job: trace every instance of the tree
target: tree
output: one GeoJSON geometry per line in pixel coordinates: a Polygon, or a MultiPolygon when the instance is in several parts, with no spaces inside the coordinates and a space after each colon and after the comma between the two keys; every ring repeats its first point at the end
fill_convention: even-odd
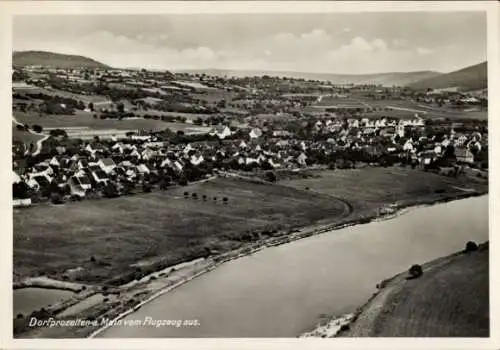
{"type": "Polygon", "coordinates": [[[142,186],[143,192],[148,193],[152,191],[152,187],[148,182],[144,182],[146,183],[143,183],[143,188],[142,186]]]}
{"type": "Polygon", "coordinates": [[[50,194],[50,199],[52,203],[57,205],[58,204],[63,204],[63,200],[61,195],[58,193],[53,192],[53,193],[50,194]]]}
{"type": "Polygon", "coordinates": [[[196,200],[198,196],[197,197],[197,193],[193,193],[192,196],[192,198],[196,200]]]}
{"type": "Polygon", "coordinates": [[[120,103],[117,104],[117,110],[119,113],[123,113],[124,111],[124,104],[120,102],[120,103]]]}
{"type": "Polygon", "coordinates": [[[93,112],[94,112],[94,106],[93,102],[89,102],[88,107],[89,110],[93,112]]]}
{"type": "Polygon", "coordinates": [[[104,187],[103,192],[104,196],[108,198],[114,198],[119,196],[119,194],[116,186],[114,183],[110,182],[104,187]]]}
{"type": "Polygon", "coordinates": [[[266,181],[273,182],[275,182],[277,179],[275,173],[271,171],[269,171],[265,173],[265,175],[266,181]]]}
{"type": "Polygon", "coordinates": [[[13,198],[24,199],[29,198],[30,196],[30,189],[28,185],[24,182],[20,182],[18,183],[13,183],[13,198]]]}
{"type": "Polygon", "coordinates": [[[185,176],[182,176],[179,180],[178,182],[180,186],[185,186],[189,183],[188,182],[185,176]]]}
{"type": "Polygon", "coordinates": [[[421,266],[417,264],[414,265],[413,264],[409,270],[409,273],[412,278],[417,278],[423,275],[423,271],[421,266]]]}
{"type": "Polygon", "coordinates": [[[478,249],[478,245],[474,242],[473,241],[469,241],[466,243],[465,252],[469,252],[476,251],[478,249]]]}
{"type": "Polygon", "coordinates": [[[223,197],[223,201],[225,205],[226,204],[228,203],[228,198],[227,197],[223,197]]]}
{"type": "Polygon", "coordinates": [[[43,130],[42,126],[36,124],[34,125],[33,125],[32,129],[37,133],[41,133],[43,130]]]}

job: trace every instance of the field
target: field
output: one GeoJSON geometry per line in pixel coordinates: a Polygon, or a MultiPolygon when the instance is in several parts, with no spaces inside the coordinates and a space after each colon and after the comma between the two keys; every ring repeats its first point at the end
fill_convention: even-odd
{"type": "Polygon", "coordinates": [[[466,254],[461,254],[443,258],[424,266],[424,275],[417,279],[407,280],[403,277],[399,277],[382,290],[365,308],[356,321],[343,336],[354,337],[364,336],[377,337],[489,337],[489,250],[487,246],[480,246],[478,251],[466,254]]]}
{"type": "Polygon", "coordinates": [[[419,199],[437,199],[441,197],[452,196],[461,192],[460,188],[473,188],[487,190],[487,180],[475,182],[468,178],[462,177],[454,178],[441,176],[433,173],[402,167],[392,167],[386,168],[376,167],[363,169],[341,170],[332,171],[328,170],[315,172],[318,177],[280,181],[281,184],[299,189],[308,188],[312,191],[346,199],[356,208],[363,209],[390,203],[418,202],[419,199]]]}
{"type": "Polygon", "coordinates": [[[28,144],[32,142],[34,143],[39,140],[43,138],[43,136],[38,135],[30,133],[30,132],[18,130],[16,127],[12,127],[12,140],[15,141],[19,141],[23,143],[28,144]]]}
{"type": "Polygon", "coordinates": [[[162,130],[168,128],[174,131],[181,130],[187,132],[208,132],[208,128],[204,129],[193,125],[181,123],[170,123],[159,120],[138,118],[136,119],[125,119],[121,120],[113,119],[105,119],[93,118],[93,114],[82,111],[76,111],[74,115],[44,115],[40,116],[36,113],[30,113],[14,112],[14,115],[19,122],[31,125],[36,124],[40,125],[45,128],[87,127],[91,129],[97,129],[140,130],[162,130]]]}
{"type": "Polygon", "coordinates": [[[92,200],[55,206],[45,205],[14,211],[14,270],[17,278],[46,274],[59,279],[65,270],[83,267],[79,279],[85,282],[100,282],[134,270],[130,265],[140,262],[154,262],[161,260],[175,261],[203,251],[205,247],[223,250],[239,245],[238,237],[250,230],[270,230],[289,225],[306,225],[325,218],[333,219],[349,212],[344,203],[328,196],[280,186],[230,179],[218,179],[162,192],[156,192],[112,199],[92,200]],[[198,193],[198,200],[183,197],[184,191],[198,193]],[[223,196],[228,198],[227,205],[222,202],[223,196]],[[98,263],[89,262],[93,255],[98,263]],[[207,201],[202,200],[202,195],[207,195],[207,201]]]}
{"type": "Polygon", "coordinates": [[[106,102],[107,103],[113,103],[104,96],[100,95],[88,95],[78,94],[66,91],[49,88],[41,88],[37,87],[36,89],[25,89],[21,88],[16,91],[22,94],[23,92],[32,93],[40,93],[51,96],[58,96],[66,98],[70,98],[87,103],[92,102],[96,105],[106,102]]]}
{"type": "Polygon", "coordinates": [[[487,120],[488,116],[487,111],[468,111],[460,109],[456,109],[444,106],[439,108],[437,105],[430,105],[422,102],[418,102],[402,100],[375,100],[361,96],[356,98],[352,97],[342,98],[326,96],[320,102],[314,103],[312,107],[307,107],[307,110],[312,111],[317,110],[317,107],[326,108],[336,106],[340,108],[372,108],[381,109],[389,108],[390,111],[382,110],[367,113],[367,117],[374,116],[394,116],[392,117],[402,116],[413,117],[417,112],[421,117],[432,118],[461,118],[487,120]]]}
{"type": "MultiPolygon", "coordinates": [[[[396,167],[392,168],[370,168],[353,170],[319,171],[314,178],[287,180],[274,184],[220,178],[179,188],[173,188],[165,192],[156,192],[112,199],[92,200],[61,205],[42,205],[14,211],[14,270],[18,278],[45,274],[60,278],[64,270],[84,267],[79,279],[85,282],[105,281],[110,277],[130,272],[130,265],[140,262],[153,264],[163,259],[172,262],[192,257],[207,248],[225,251],[241,244],[241,235],[251,231],[259,232],[289,227],[298,227],[326,221],[332,223],[352,212],[354,219],[358,214],[373,213],[379,207],[390,203],[409,204],[448,198],[464,193],[468,186],[464,178],[449,178],[417,170],[396,167]],[[197,193],[198,199],[184,198],[183,192],[197,193]],[[102,264],[96,265],[89,262],[92,255],[102,264]],[[223,197],[228,197],[228,205],[221,202],[223,197]],[[202,198],[203,194],[207,196],[206,202],[202,198]]],[[[487,180],[478,180],[474,189],[487,191],[487,180]]]]}

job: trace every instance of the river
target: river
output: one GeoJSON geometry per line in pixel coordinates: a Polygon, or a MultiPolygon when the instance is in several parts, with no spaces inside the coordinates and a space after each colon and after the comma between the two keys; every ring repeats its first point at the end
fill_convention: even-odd
{"type": "Polygon", "coordinates": [[[376,290],[376,284],[382,280],[407,269],[414,263],[421,263],[462,250],[469,239],[480,243],[488,240],[488,196],[481,196],[425,207],[413,208],[393,219],[345,228],[264,250],[228,263],[150,302],[134,313],[127,316],[124,320],[144,320],[147,316],[157,320],[198,320],[199,326],[194,327],[150,326],[113,326],[99,336],[105,337],[139,337],[143,338],[164,337],[295,337],[315,327],[321,315],[338,315],[352,312],[369,298],[376,290]]]}

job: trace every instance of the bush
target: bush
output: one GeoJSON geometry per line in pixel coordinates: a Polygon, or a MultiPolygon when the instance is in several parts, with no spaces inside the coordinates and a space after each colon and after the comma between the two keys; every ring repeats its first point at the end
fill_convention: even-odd
{"type": "Polygon", "coordinates": [[[466,243],[465,252],[472,252],[477,250],[478,249],[478,245],[474,242],[473,241],[469,241],[466,243]]]}
{"type": "Polygon", "coordinates": [[[270,171],[267,171],[265,175],[266,181],[271,182],[275,182],[277,180],[276,175],[274,172],[270,171]]]}
{"type": "Polygon", "coordinates": [[[413,264],[409,270],[409,274],[410,274],[412,278],[417,278],[423,275],[423,270],[421,266],[422,265],[416,264],[414,266],[413,264]]]}
{"type": "Polygon", "coordinates": [[[184,197],[188,197],[189,195],[189,193],[188,192],[184,192],[184,197]]]}
{"type": "Polygon", "coordinates": [[[152,186],[150,184],[146,183],[144,183],[143,186],[143,192],[148,193],[152,191],[152,186]]]}
{"type": "Polygon", "coordinates": [[[228,198],[227,197],[223,197],[223,201],[225,205],[226,204],[228,203],[228,198]]]}
{"type": "Polygon", "coordinates": [[[42,126],[38,125],[33,125],[32,129],[37,133],[41,133],[43,130],[42,126]]]}
{"type": "Polygon", "coordinates": [[[50,199],[52,203],[57,205],[62,204],[64,203],[63,199],[61,195],[57,193],[53,193],[50,195],[50,199]]]}
{"type": "Polygon", "coordinates": [[[344,332],[344,331],[348,331],[350,327],[349,328],[349,324],[345,324],[341,326],[339,330],[339,331],[344,332]]]}
{"type": "Polygon", "coordinates": [[[217,201],[217,197],[214,196],[213,199],[215,201],[217,201]]]}
{"type": "Polygon", "coordinates": [[[70,200],[75,202],[76,201],[81,201],[82,197],[78,195],[75,194],[70,196],[70,200]]]}
{"type": "Polygon", "coordinates": [[[193,199],[197,199],[197,197],[198,197],[196,193],[193,193],[192,196],[193,199]]]}
{"type": "Polygon", "coordinates": [[[18,319],[22,319],[24,317],[22,313],[18,313],[20,314],[17,314],[16,318],[18,319]]]}
{"type": "Polygon", "coordinates": [[[93,256],[90,257],[90,262],[96,262],[96,258],[93,256]]]}
{"type": "Polygon", "coordinates": [[[202,196],[202,197],[205,202],[207,200],[207,196],[205,195],[202,196]]]}

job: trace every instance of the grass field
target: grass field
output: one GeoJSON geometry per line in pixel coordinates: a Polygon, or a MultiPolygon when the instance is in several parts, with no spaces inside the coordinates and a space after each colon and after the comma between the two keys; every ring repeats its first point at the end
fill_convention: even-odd
{"type": "Polygon", "coordinates": [[[81,101],[87,104],[90,102],[97,103],[101,103],[107,101],[111,102],[105,96],[99,95],[86,95],[78,94],[66,91],[49,88],[37,88],[37,91],[32,91],[35,93],[42,93],[51,96],[58,96],[66,98],[71,98],[76,100],[81,101]]]}
{"type": "Polygon", "coordinates": [[[181,188],[118,198],[69,203],[57,206],[45,205],[14,211],[14,271],[18,278],[45,274],[59,278],[65,270],[80,267],[84,267],[79,279],[86,282],[100,282],[134,270],[129,265],[142,261],[154,263],[160,259],[173,261],[208,247],[223,250],[239,245],[238,237],[249,230],[273,229],[285,225],[307,225],[321,219],[341,216],[347,212],[345,204],[328,196],[276,185],[256,183],[233,179],[218,179],[181,188]],[[198,200],[183,197],[183,191],[198,193],[198,200]],[[228,204],[222,204],[222,196],[228,197],[228,204]],[[98,263],[89,262],[92,255],[98,263]],[[208,200],[203,202],[202,195],[207,195],[208,200]]]}
{"type": "MultiPolygon", "coordinates": [[[[354,98],[355,97],[342,98],[326,96],[319,102],[313,104],[313,106],[320,107],[337,106],[340,108],[352,107],[353,108],[389,108],[391,111],[376,111],[368,113],[368,116],[405,116],[412,117],[416,113],[423,117],[434,118],[461,118],[487,120],[488,116],[488,111],[475,111],[469,112],[464,110],[451,108],[446,106],[440,107],[424,103],[404,100],[375,100],[361,96],[354,98]]],[[[308,107],[308,110],[314,110],[315,108],[308,107]]]]}
{"type": "Polygon", "coordinates": [[[377,337],[489,337],[489,249],[485,246],[481,246],[479,250],[468,254],[461,254],[443,258],[439,261],[428,263],[429,267],[424,267],[424,275],[418,279],[407,280],[403,277],[393,281],[370,302],[345,336],[354,337],[364,336],[377,337]]]}
{"type": "Polygon", "coordinates": [[[76,111],[74,115],[42,115],[41,117],[36,113],[31,113],[13,112],[19,122],[31,125],[36,124],[40,125],[45,128],[85,127],[92,129],[106,129],[133,130],[137,129],[152,130],[169,128],[175,131],[181,130],[187,132],[198,130],[200,132],[207,132],[209,128],[203,129],[197,126],[183,123],[170,123],[159,120],[138,118],[136,119],[125,119],[121,120],[113,119],[105,119],[93,118],[93,114],[82,111],[76,111]]]}
{"type": "Polygon", "coordinates": [[[32,142],[35,143],[39,140],[43,138],[43,136],[38,135],[30,133],[30,132],[18,130],[17,128],[13,126],[12,129],[12,140],[15,141],[19,141],[28,144],[32,142]]]}
{"type": "Polygon", "coordinates": [[[362,169],[338,170],[333,171],[327,170],[314,172],[318,177],[304,179],[280,180],[281,184],[303,190],[307,187],[312,191],[322,193],[347,199],[356,208],[368,208],[394,202],[402,203],[416,201],[420,199],[437,198],[452,195],[463,192],[455,187],[466,188],[473,186],[478,189],[487,189],[488,184],[486,180],[471,183],[470,179],[463,177],[454,178],[441,176],[433,173],[397,166],[388,168],[376,167],[370,167],[362,169]],[[435,193],[436,190],[442,193],[435,193]]]}

